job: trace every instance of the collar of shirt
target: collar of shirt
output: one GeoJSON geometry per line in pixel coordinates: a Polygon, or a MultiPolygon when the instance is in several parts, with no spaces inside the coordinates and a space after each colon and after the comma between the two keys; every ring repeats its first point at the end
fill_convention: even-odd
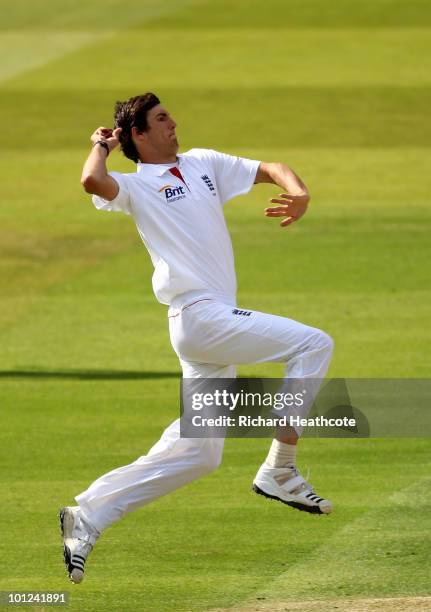
{"type": "Polygon", "coordinates": [[[181,167],[183,159],[181,155],[177,155],[177,160],[175,163],[161,164],[154,164],[144,163],[138,162],[137,167],[137,173],[149,173],[154,176],[163,176],[167,172],[173,167],[181,167]]]}

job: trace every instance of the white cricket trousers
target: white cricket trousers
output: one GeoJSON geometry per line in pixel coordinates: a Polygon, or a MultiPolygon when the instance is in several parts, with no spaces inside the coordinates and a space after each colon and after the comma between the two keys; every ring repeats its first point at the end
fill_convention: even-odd
{"type": "MultiPolygon", "coordinates": [[[[180,360],[184,378],[235,378],[235,364],[267,362],[284,362],[286,366],[285,376],[291,378],[324,378],[332,355],[333,343],[330,337],[322,331],[283,317],[242,309],[237,309],[232,298],[210,296],[194,292],[177,297],[169,309],[169,322],[171,342],[180,360]]],[[[220,465],[225,439],[213,438],[180,438],[180,424],[178,418],[164,432],[161,438],[148,452],[129,465],[115,469],[97,479],[86,491],[76,496],[76,500],[90,522],[100,531],[117,521],[124,515],[210,472],[220,465]]]]}

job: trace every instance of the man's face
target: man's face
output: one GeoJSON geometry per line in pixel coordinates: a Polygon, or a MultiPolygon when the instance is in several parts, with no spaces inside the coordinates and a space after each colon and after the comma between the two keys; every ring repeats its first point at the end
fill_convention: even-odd
{"type": "Polygon", "coordinates": [[[176,123],[165,108],[164,108],[159,104],[152,108],[147,114],[147,121],[148,127],[145,133],[148,143],[158,150],[177,153],[179,146],[176,134],[176,123]]]}

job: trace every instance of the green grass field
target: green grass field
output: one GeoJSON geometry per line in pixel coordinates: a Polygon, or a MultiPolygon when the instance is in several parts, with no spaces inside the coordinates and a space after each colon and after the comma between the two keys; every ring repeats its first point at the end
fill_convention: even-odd
{"type": "MultiPolygon", "coordinates": [[[[111,125],[114,101],[154,89],[177,121],[182,150],[198,145],[267,161],[286,161],[306,180],[313,198],[308,215],[286,231],[262,215],[273,188],[264,185],[225,207],[236,255],[240,305],[287,316],[325,329],[336,341],[331,377],[430,377],[430,208],[431,6],[424,0],[282,0],[144,1],[94,0],[87,1],[15,0],[4,12],[0,26],[1,151],[0,264],[1,283],[0,332],[1,590],[67,590],[72,611],[95,611],[314,610],[352,610],[355,601],[365,609],[431,609],[429,578],[430,439],[303,440],[298,465],[312,468],[311,482],[336,505],[331,517],[307,516],[251,494],[251,479],[266,454],[268,440],[228,440],[221,469],[135,513],[105,532],[90,558],[85,582],[80,587],[69,584],[63,566],[56,512],[100,474],[143,455],[178,412],[179,366],[169,343],[165,308],[156,302],[150,288],[151,263],[131,221],[126,216],[97,212],[78,183],[91,132],[99,125],[111,125]]],[[[240,375],[281,376],[280,365],[241,366],[240,375]]],[[[132,163],[115,153],[110,159],[110,169],[133,171],[132,163]]]]}

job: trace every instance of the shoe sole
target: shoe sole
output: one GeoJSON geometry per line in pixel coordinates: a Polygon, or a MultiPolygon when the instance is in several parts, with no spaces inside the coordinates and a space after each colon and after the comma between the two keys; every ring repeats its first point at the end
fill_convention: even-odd
{"type": "Polygon", "coordinates": [[[253,490],[256,494],[264,496],[265,498],[275,500],[280,502],[300,511],[308,512],[308,513],[321,515],[326,513],[322,512],[318,506],[308,506],[297,502],[291,501],[286,501],[278,497],[265,492],[261,489],[255,484],[253,484],[253,490]]]}
{"type": "Polygon", "coordinates": [[[84,572],[80,569],[72,565],[70,548],[64,542],[65,539],[71,537],[73,526],[73,516],[72,518],[65,507],[60,510],[59,516],[61,533],[63,540],[63,558],[70,581],[75,584],[81,583],[84,577],[84,572]]]}

